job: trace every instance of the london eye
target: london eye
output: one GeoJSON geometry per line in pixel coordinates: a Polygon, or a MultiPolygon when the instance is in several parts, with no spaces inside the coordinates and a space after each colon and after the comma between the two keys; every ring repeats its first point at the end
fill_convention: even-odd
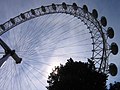
{"type": "Polygon", "coordinates": [[[102,16],[101,19],[98,19],[98,13],[96,9],[93,9],[92,12],[89,12],[88,8],[85,4],[81,7],[79,7],[75,2],[71,5],[67,4],[64,2],[61,4],[56,4],[52,3],[51,5],[43,6],[33,9],[31,9],[12,18],[0,25],[0,46],[1,44],[0,53],[0,58],[1,56],[0,63],[0,90],[39,90],[40,86],[44,87],[46,86],[46,82],[47,76],[50,72],[49,71],[53,65],[56,66],[56,65],[64,62],[70,57],[76,60],[86,61],[88,59],[92,60],[94,63],[97,71],[113,75],[111,76],[116,76],[117,72],[117,66],[113,63],[109,64],[109,57],[111,54],[116,55],[118,52],[118,47],[116,43],[114,42],[110,44],[109,45],[108,39],[110,39],[114,38],[114,31],[112,27],[108,27],[106,30],[104,27],[107,27],[107,20],[105,16],[102,16]]]}

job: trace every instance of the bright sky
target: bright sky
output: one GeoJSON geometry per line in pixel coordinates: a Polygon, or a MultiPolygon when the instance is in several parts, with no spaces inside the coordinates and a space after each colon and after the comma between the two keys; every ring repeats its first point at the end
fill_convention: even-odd
{"type": "MultiPolygon", "coordinates": [[[[120,24],[120,17],[119,19],[120,13],[120,1],[116,0],[117,1],[113,0],[73,0],[75,1],[71,0],[1,0],[0,3],[0,23],[3,23],[11,18],[12,18],[18,15],[23,12],[30,10],[30,9],[39,7],[43,5],[49,5],[53,3],[60,3],[65,2],[69,4],[73,4],[71,3],[76,2],[78,6],[82,7],[82,5],[86,4],[88,7],[90,12],[91,11],[95,8],[98,12],[99,14],[99,18],[101,18],[101,16],[106,16],[108,23],[107,27],[109,27],[109,26],[114,28],[115,35],[114,39],[108,41],[110,45],[111,42],[116,42],[120,47],[120,41],[119,37],[120,31],[119,32],[120,27],[119,22],[120,24]]],[[[118,72],[117,76],[113,77],[109,76],[109,82],[120,81],[120,52],[115,56],[111,55],[108,61],[116,64],[118,68],[118,72]]],[[[59,63],[64,63],[64,61],[62,61],[60,62],[59,60],[64,59],[66,58],[60,58],[59,59],[54,57],[49,59],[50,60],[45,62],[48,63],[51,65],[59,65],[59,63]],[[57,61],[55,62],[51,61],[54,59],[57,61]]],[[[51,70],[51,68],[46,68],[41,66],[41,70],[43,70],[43,74],[45,75],[45,78],[41,78],[41,81],[45,82],[47,76],[46,72],[50,72],[51,70]]],[[[24,71],[28,68],[26,67],[25,67],[26,69],[23,71],[18,72],[18,76],[19,74],[20,76],[20,78],[16,80],[16,81],[24,79],[26,77],[22,77],[22,74],[20,74],[21,72],[25,72],[29,74],[30,72],[34,73],[34,69],[30,68],[29,69],[30,71],[24,71]]],[[[48,54],[52,56],[52,54],[59,55],[58,51],[56,51],[53,53],[49,52],[48,54]]],[[[18,29],[18,34],[20,33],[21,26],[19,26],[14,29],[18,29]]],[[[35,84],[38,84],[39,80],[38,82],[34,76],[35,75],[29,77],[33,77],[34,78],[32,79],[37,81],[32,81],[37,83],[35,84]]],[[[60,49],[60,52],[64,53],[70,51],[65,51],[62,49],[60,49]]],[[[41,58],[41,62],[44,61],[43,58],[44,57],[35,57],[37,58],[41,58]]],[[[43,88],[45,87],[39,85],[41,89],[42,90],[47,90],[43,88]]],[[[36,47],[36,51],[39,55],[39,49],[42,50],[37,48],[36,47]]],[[[63,45],[59,44],[55,47],[53,47],[51,48],[56,48],[56,47],[61,46],[63,45]]],[[[15,37],[10,34],[11,39],[13,39],[15,37]]],[[[31,24],[31,28],[30,26],[29,29],[34,29],[32,25],[31,24]]],[[[22,29],[28,28],[24,26],[28,24],[22,25],[24,24],[21,25],[25,27],[22,29]]],[[[30,36],[26,37],[29,38],[34,37],[34,33],[33,36],[29,37],[30,36]]],[[[77,49],[72,47],[73,51],[77,49]]],[[[26,48],[27,46],[27,45],[23,47],[21,48],[26,48]]],[[[28,85],[26,84],[26,88],[27,87],[29,87],[29,84],[28,85]]],[[[26,78],[26,82],[27,83],[29,83],[27,80],[26,78]]],[[[8,89],[9,90],[9,88],[14,88],[12,87],[8,87],[8,89]]],[[[37,64],[37,67],[39,67],[39,64],[37,64]]],[[[34,86],[34,85],[30,87],[33,88],[34,86]]],[[[48,16],[44,17],[42,18],[48,18],[46,17],[48,16]]],[[[63,16],[59,17],[61,19],[62,17],[63,16]]],[[[11,82],[14,83],[14,80],[11,82]]],[[[40,73],[36,73],[34,74],[38,74],[40,73]]],[[[44,41],[43,43],[40,44],[44,44],[44,41]]],[[[17,88],[16,86],[14,89],[17,88]]],[[[25,31],[21,32],[24,33],[24,32],[25,31]]],[[[19,35],[15,35],[18,36],[20,36],[19,35]]],[[[71,40],[74,41],[74,40],[75,39],[71,40]]],[[[49,42],[49,41],[50,40],[46,41],[49,42]]],[[[47,47],[46,45],[45,49],[47,47]]],[[[18,68],[17,68],[18,70],[20,69],[18,68]]],[[[15,76],[16,78],[17,76],[17,75],[15,76]]],[[[2,90],[4,90],[3,87],[2,90]]],[[[82,43],[85,44],[87,43],[82,43]]],[[[34,20],[33,22],[35,22],[34,20]]],[[[31,23],[27,23],[29,24],[31,23]]],[[[46,58],[48,59],[48,57],[46,58]]],[[[68,56],[67,58],[69,58],[68,56]]],[[[33,63],[35,63],[34,61],[33,63]]],[[[6,84],[5,86],[7,86],[6,84]]],[[[22,84],[21,85],[22,87],[22,84]]]]}

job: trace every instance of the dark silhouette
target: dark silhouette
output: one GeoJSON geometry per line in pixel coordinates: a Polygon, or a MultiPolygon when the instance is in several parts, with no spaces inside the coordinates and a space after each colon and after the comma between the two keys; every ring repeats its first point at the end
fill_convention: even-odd
{"type": "Polygon", "coordinates": [[[65,65],[62,65],[55,67],[55,69],[51,72],[49,77],[48,78],[47,83],[50,85],[46,87],[48,88],[46,89],[51,90],[106,90],[106,81],[108,76],[106,74],[97,72],[95,69],[95,67],[94,65],[90,60],[89,58],[89,62],[91,63],[83,63],[79,61],[80,62],[75,61],[75,62],[70,58],[65,65]]]}
{"type": "Polygon", "coordinates": [[[108,90],[120,90],[120,82],[115,82],[114,84],[110,83],[110,89],[108,90]]]}

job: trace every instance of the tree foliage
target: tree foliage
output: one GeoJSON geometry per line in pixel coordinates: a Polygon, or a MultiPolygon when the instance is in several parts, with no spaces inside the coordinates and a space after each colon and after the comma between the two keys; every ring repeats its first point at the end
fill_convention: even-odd
{"type": "Polygon", "coordinates": [[[50,85],[46,87],[48,88],[46,89],[51,90],[106,90],[106,85],[107,75],[103,73],[100,73],[95,70],[95,67],[93,63],[83,63],[79,61],[80,62],[73,61],[72,58],[70,58],[65,65],[62,65],[55,67],[55,69],[51,72],[49,77],[48,78],[47,83],[50,85]]]}
{"type": "Polygon", "coordinates": [[[120,90],[120,82],[115,82],[114,84],[110,83],[110,89],[108,90],[120,90]]]}

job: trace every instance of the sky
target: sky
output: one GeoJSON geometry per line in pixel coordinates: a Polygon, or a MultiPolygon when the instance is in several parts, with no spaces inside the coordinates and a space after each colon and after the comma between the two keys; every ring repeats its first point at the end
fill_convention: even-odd
{"type": "MultiPolygon", "coordinates": [[[[60,3],[65,2],[69,4],[72,4],[73,2],[77,3],[77,5],[81,7],[85,4],[88,6],[90,13],[93,9],[97,9],[99,15],[98,16],[99,20],[101,17],[101,16],[105,16],[107,18],[108,24],[107,22],[107,27],[105,27],[106,30],[108,26],[109,27],[113,27],[115,33],[115,37],[113,39],[109,40],[108,41],[109,44],[113,42],[116,42],[118,45],[119,48],[120,44],[120,30],[119,32],[120,27],[119,22],[120,24],[120,6],[120,1],[118,0],[0,0],[0,22],[1,24],[14,17],[33,8],[33,9],[39,7],[43,5],[51,5],[53,3],[59,4],[60,3]]],[[[118,73],[116,77],[109,76],[108,80],[109,84],[110,82],[119,81],[120,83],[120,51],[118,54],[114,56],[115,55],[110,55],[109,60],[109,62],[114,63],[117,65],[118,69],[118,73]]],[[[30,73],[35,71],[33,69],[29,67],[24,67],[27,68],[22,71],[18,72],[18,76],[20,74],[21,79],[20,77],[18,80],[23,79],[26,77],[22,77],[22,74],[19,73],[23,72],[30,73]],[[31,70],[32,71],[27,71],[27,70],[31,70]],[[30,69],[27,69],[28,68],[30,69]]],[[[31,22],[29,23],[24,24],[21,25],[25,27],[22,27],[23,29],[28,28],[28,27],[24,26],[29,24],[32,26],[29,27],[29,29],[32,29],[30,28],[34,29],[34,25],[32,25],[30,24],[31,23],[33,22],[35,23],[35,21],[39,22],[36,18],[35,20],[33,21],[29,21],[31,22]]],[[[53,65],[58,65],[59,61],[53,62],[54,61],[51,61],[54,58],[50,59],[48,60],[50,61],[45,61],[53,65]]],[[[14,28],[17,29],[18,29],[18,34],[17,32],[16,36],[20,36],[18,35],[20,32],[21,26],[18,26],[14,28]]],[[[45,67],[41,67],[42,69],[40,70],[46,70],[50,71],[51,68],[47,68],[47,70],[45,67]]],[[[34,81],[38,82],[34,76],[33,74],[31,77],[32,79],[32,76],[34,81]]],[[[27,39],[28,38],[34,37],[34,33],[33,36],[32,36],[23,37],[27,39]]],[[[12,36],[12,34],[9,34],[12,40],[13,38],[14,40],[14,36],[12,36]]],[[[39,50],[40,49],[36,48],[36,51],[39,55],[39,50]],[[37,51],[38,49],[38,53],[37,51]]],[[[56,51],[53,53],[49,52],[49,55],[53,56],[51,55],[57,52],[56,51]]],[[[41,58],[41,62],[44,61],[42,57],[38,57],[36,58],[41,58]]],[[[41,85],[41,90],[47,90],[43,88],[44,84],[42,87],[41,85]]],[[[23,47],[20,49],[28,47],[27,46],[27,45],[23,47]]],[[[73,51],[77,49],[78,48],[73,48],[73,51]]],[[[42,18],[44,19],[48,17],[46,16],[42,18]]],[[[34,83],[31,87],[32,88],[34,87],[34,83]]],[[[35,65],[38,67],[39,67],[39,64],[35,65]]],[[[27,87],[29,87],[30,86],[26,84],[26,86],[27,87]]],[[[13,81],[10,83],[14,83],[14,78],[13,81]]],[[[49,22],[52,19],[48,19],[49,22]]],[[[36,24],[35,25],[39,27],[38,24],[36,24]]],[[[9,86],[7,89],[9,90],[10,88],[9,86]]],[[[0,87],[0,90],[4,90],[3,88],[1,89],[0,87]]],[[[73,23],[72,23],[71,26],[75,24],[73,23]]],[[[44,80],[40,80],[43,81],[45,80],[42,78],[40,78],[44,80]]],[[[17,88],[17,87],[11,87],[12,88],[17,88]]],[[[28,83],[27,80],[26,78],[26,82],[27,83],[28,83]]],[[[59,17],[61,19],[62,17],[63,16],[59,17]]],[[[53,47],[51,48],[55,48],[57,47],[53,47]]],[[[64,50],[61,52],[65,52],[64,50]]],[[[24,30],[23,32],[20,33],[24,33],[24,30]]],[[[44,41],[43,43],[40,44],[44,44],[44,41]]],[[[17,77],[17,73],[16,76],[14,77],[17,77]]],[[[57,21],[56,19],[55,23],[57,21]]],[[[74,40],[75,39],[71,40],[74,41],[74,40]]],[[[46,41],[49,42],[49,41],[50,40],[46,41]]],[[[22,40],[21,43],[23,43],[22,40]]],[[[56,60],[58,60],[57,57],[56,60]]],[[[63,60],[62,63],[64,63],[63,60]]],[[[18,70],[20,69],[18,68],[17,68],[18,70]]],[[[48,75],[44,76],[47,77],[47,76],[48,75]]],[[[18,87],[18,88],[20,89],[20,87],[18,87]]],[[[12,43],[15,44],[17,43],[12,43]]],[[[72,18],[71,16],[70,18],[72,18]]],[[[59,31],[58,33],[60,33],[59,31]]],[[[84,42],[83,44],[85,44],[84,42]]],[[[62,46],[61,44],[60,46],[62,46]]],[[[58,52],[57,54],[59,54],[58,52]]],[[[61,59],[63,59],[62,57],[61,59]]],[[[35,63],[34,61],[33,63],[35,63]]],[[[8,70],[10,70],[9,68],[8,70]]],[[[35,83],[37,84],[39,83],[35,83]]],[[[6,84],[5,86],[7,86],[6,84]]],[[[59,44],[58,45],[59,47],[59,44]]],[[[22,84],[21,85],[22,87],[22,84]]]]}

